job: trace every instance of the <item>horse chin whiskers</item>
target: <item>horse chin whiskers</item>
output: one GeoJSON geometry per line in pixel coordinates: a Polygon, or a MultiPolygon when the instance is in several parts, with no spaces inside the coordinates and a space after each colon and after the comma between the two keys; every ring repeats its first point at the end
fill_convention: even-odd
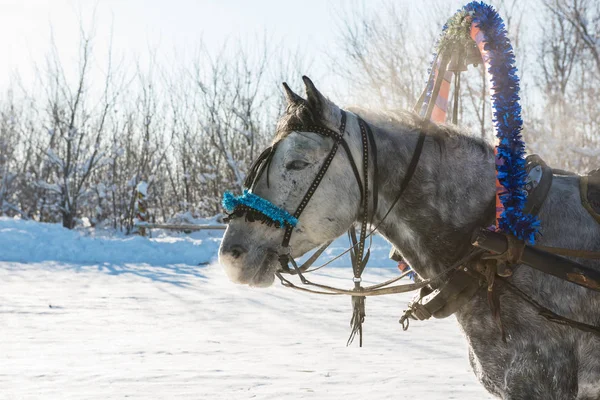
{"type": "Polygon", "coordinates": [[[261,261],[258,263],[252,276],[249,280],[248,285],[254,287],[266,287],[270,286],[273,282],[275,273],[278,267],[276,263],[277,253],[274,249],[270,248],[259,249],[264,255],[261,261]]]}

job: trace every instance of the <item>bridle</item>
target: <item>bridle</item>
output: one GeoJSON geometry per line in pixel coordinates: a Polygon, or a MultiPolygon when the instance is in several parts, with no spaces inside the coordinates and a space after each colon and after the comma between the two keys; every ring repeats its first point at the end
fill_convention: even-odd
{"type": "MultiPolygon", "coordinates": [[[[370,249],[365,252],[366,239],[371,237],[389,214],[405,191],[415,172],[424,145],[425,135],[423,131],[420,132],[416,147],[400,187],[399,193],[378,225],[367,234],[369,222],[372,226],[378,205],[378,171],[376,142],[370,126],[360,117],[356,116],[361,134],[363,180],[344,136],[346,132],[347,113],[341,109],[341,121],[337,132],[322,125],[313,124],[309,125],[291,124],[286,127],[287,132],[299,131],[316,133],[333,139],[333,145],[315,177],[292,216],[297,220],[304,210],[323,179],[340,146],[347,154],[360,191],[361,202],[360,217],[360,233],[358,237],[354,225],[349,228],[348,235],[353,245],[339,256],[349,252],[352,259],[354,290],[340,289],[311,282],[303,275],[329,245],[331,241],[324,244],[302,266],[298,266],[291,254],[290,241],[295,225],[288,222],[279,222],[279,227],[285,227],[284,233],[278,256],[281,269],[276,274],[284,286],[314,293],[336,295],[351,295],[353,304],[352,331],[349,340],[349,344],[356,334],[360,333],[360,343],[362,347],[362,325],[365,316],[364,307],[365,297],[416,290],[429,284],[434,279],[412,284],[387,287],[406,275],[369,287],[361,287],[362,274],[368,262],[370,249]],[[315,287],[320,290],[307,289],[297,286],[283,276],[282,273],[298,275],[303,284],[315,287]],[[372,158],[373,170],[372,195],[369,190],[369,158],[372,158]],[[372,210],[369,216],[369,200],[372,196],[372,210]]],[[[269,169],[278,144],[278,141],[262,152],[251,166],[244,184],[251,192],[264,172],[269,186],[269,169]]],[[[226,221],[243,216],[250,222],[258,220],[271,225],[278,224],[265,213],[246,205],[239,205],[227,216],[226,221]]]]}
{"type": "MultiPolygon", "coordinates": [[[[285,133],[297,131],[316,133],[333,139],[333,145],[323,163],[292,216],[297,220],[304,210],[323,179],[340,146],[344,149],[348,157],[354,175],[360,191],[361,205],[361,227],[365,228],[369,221],[369,192],[368,188],[369,146],[371,145],[374,162],[373,203],[371,221],[377,209],[378,195],[377,180],[378,172],[376,158],[376,144],[371,130],[367,123],[359,117],[357,117],[362,139],[362,152],[364,181],[362,180],[356,163],[344,135],[346,130],[347,113],[342,110],[340,125],[337,132],[324,126],[315,124],[309,125],[291,124],[286,127],[285,133]]],[[[252,165],[245,182],[246,187],[252,190],[262,175],[266,172],[267,185],[269,185],[269,168],[277,147],[278,141],[262,153],[252,165]]],[[[290,240],[295,226],[290,223],[285,223],[285,229],[279,253],[279,261],[283,272],[292,274],[296,271],[289,268],[291,256],[290,240]]],[[[245,214],[247,219],[265,221],[265,216],[247,206],[242,206],[229,216],[228,220],[245,214]]],[[[364,253],[364,239],[366,239],[366,229],[362,229],[361,238],[357,255],[361,260],[364,253]]],[[[304,273],[309,266],[305,264],[301,270],[304,273]]]]}

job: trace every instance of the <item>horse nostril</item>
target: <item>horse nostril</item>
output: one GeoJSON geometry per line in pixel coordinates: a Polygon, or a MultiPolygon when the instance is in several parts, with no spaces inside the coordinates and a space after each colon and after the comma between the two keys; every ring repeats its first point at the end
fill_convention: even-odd
{"type": "Polygon", "coordinates": [[[248,251],[242,246],[240,245],[232,245],[227,251],[232,257],[237,259],[245,253],[248,251]]]}

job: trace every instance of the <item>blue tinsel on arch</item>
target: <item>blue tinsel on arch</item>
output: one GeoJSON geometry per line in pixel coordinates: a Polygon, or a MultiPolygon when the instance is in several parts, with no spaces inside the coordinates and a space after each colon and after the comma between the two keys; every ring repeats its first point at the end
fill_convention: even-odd
{"type": "Polygon", "coordinates": [[[519,82],[513,49],[507,36],[507,32],[503,21],[493,7],[482,2],[473,1],[462,8],[473,17],[473,22],[483,33],[486,41],[485,50],[489,52],[490,59],[488,71],[490,75],[492,88],[494,92],[492,96],[493,122],[499,142],[497,146],[497,156],[500,161],[497,166],[497,178],[505,190],[499,195],[504,208],[498,223],[499,228],[503,231],[511,234],[520,239],[533,243],[540,224],[536,216],[524,213],[524,207],[528,196],[524,189],[526,176],[525,165],[525,145],[521,136],[522,124],[519,91],[519,82]]]}

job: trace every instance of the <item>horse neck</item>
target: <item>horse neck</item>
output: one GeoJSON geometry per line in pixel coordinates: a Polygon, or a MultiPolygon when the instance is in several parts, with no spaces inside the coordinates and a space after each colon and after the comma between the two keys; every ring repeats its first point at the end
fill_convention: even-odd
{"type": "MultiPolygon", "coordinates": [[[[493,213],[490,209],[494,196],[494,170],[492,149],[487,145],[475,139],[442,129],[435,128],[436,135],[427,135],[417,168],[405,192],[378,229],[401,253],[404,258],[418,274],[426,278],[437,274],[464,255],[470,247],[470,235],[476,227],[488,224],[493,213]]],[[[379,205],[376,216],[377,221],[381,220],[397,196],[417,143],[419,132],[410,127],[396,132],[377,131],[379,168],[379,205]]]]}

